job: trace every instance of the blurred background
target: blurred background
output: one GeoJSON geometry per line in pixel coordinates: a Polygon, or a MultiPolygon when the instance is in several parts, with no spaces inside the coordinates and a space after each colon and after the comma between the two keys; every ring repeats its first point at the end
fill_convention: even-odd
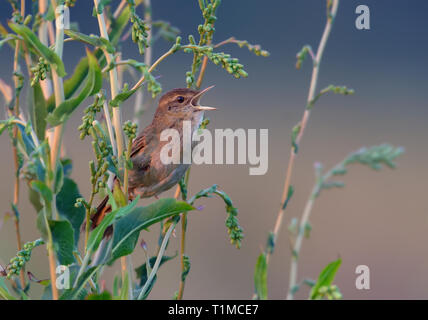
{"type": "MultiPolygon", "coordinates": [[[[285,298],[288,287],[290,248],[287,227],[292,217],[300,217],[314,182],[313,162],[319,161],[328,169],[356,149],[386,142],[405,148],[406,153],[397,160],[397,170],[386,169],[378,173],[361,166],[353,166],[344,178],[345,188],[323,192],[314,207],[311,222],[313,229],[309,240],[304,240],[299,267],[299,279],[310,278],[315,279],[326,264],[340,257],[344,260],[335,281],[346,299],[428,299],[428,207],[426,198],[428,175],[427,167],[428,151],[428,79],[427,74],[428,1],[348,1],[340,2],[337,18],[322,61],[318,90],[330,84],[345,85],[356,90],[353,96],[326,95],[316,104],[301,146],[293,177],[295,193],[289,205],[268,274],[269,298],[278,299],[285,298]],[[360,4],[368,4],[371,14],[371,30],[360,31],[355,28],[355,8],[360,4]],[[355,286],[355,267],[362,264],[370,267],[370,290],[357,290],[355,286]]],[[[216,85],[203,99],[205,104],[218,107],[217,111],[209,113],[210,129],[219,128],[269,129],[269,170],[265,176],[249,176],[247,165],[193,165],[189,190],[192,194],[215,183],[228,193],[239,210],[239,220],[246,234],[242,247],[239,251],[228,242],[223,202],[216,198],[200,200],[205,210],[189,214],[187,250],[192,265],[183,296],[188,299],[250,299],[253,294],[253,274],[255,262],[266,242],[268,232],[273,229],[280,202],[290,147],[291,129],[301,118],[305,105],[312,67],[308,59],[301,70],[295,70],[295,54],[307,43],[316,50],[325,24],[325,1],[311,0],[267,1],[243,0],[224,1],[219,9],[214,41],[219,42],[231,36],[257,44],[271,53],[269,58],[258,57],[234,45],[221,48],[241,60],[250,76],[246,79],[234,79],[219,67],[209,65],[203,86],[216,85]]],[[[81,143],[77,129],[83,112],[82,106],[67,125],[65,136],[65,152],[75,161],[72,177],[79,185],[82,195],[89,197],[88,161],[94,157],[88,139],[81,143]]],[[[153,1],[153,19],[169,21],[180,29],[184,40],[190,34],[196,35],[201,15],[196,1],[153,1]]],[[[0,137],[1,158],[0,177],[0,215],[9,210],[13,198],[13,178],[11,146],[6,133],[0,137]]],[[[185,85],[185,73],[191,66],[191,55],[179,53],[162,63],[156,71],[165,91],[185,85]]],[[[171,299],[178,288],[180,275],[179,258],[162,265],[150,298],[171,299]]],[[[91,15],[94,2],[78,0],[71,12],[71,21],[77,21],[81,32],[98,34],[97,20],[91,15]]],[[[21,214],[23,241],[32,241],[40,236],[35,228],[36,213],[28,201],[27,191],[24,185],[19,206],[21,214]]],[[[13,221],[9,220],[0,230],[0,262],[3,266],[16,252],[13,221]]],[[[49,278],[45,249],[38,248],[27,268],[40,279],[49,278]]],[[[86,49],[81,43],[65,43],[64,60],[69,75],[86,49]]],[[[0,52],[0,77],[12,85],[12,51],[5,45],[0,52]]],[[[158,225],[142,233],[152,255],[156,248],[158,225]]],[[[123,48],[124,57],[142,60],[135,45],[130,40],[123,48]]],[[[0,1],[0,19],[4,25],[10,17],[11,9],[7,1],[0,1]]],[[[170,47],[169,43],[157,41],[153,49],[154,59],[170,47]]],[[[133,103],[132,99],[123,105],[124,120],[132,119],[133,103]]],[[[132,261],[136,267],[144,262],[142,249],[137,249],[132,261]]],[[[177,251],[180,233],[177,229],[177,238],[172,240],[167,253],[172,255],[177,251]]],[[[151,120],[154,110],[153,104],[141,119],[146,126],[151,120]]],[[[108,281],[120,270],[117,265],[103,274],[108,281]]],[[[296,298],[307,298],[309,289],[303,288],[296,298]]],[[[40,290],[34,285],[31,292],[37,294],[40,290]]],[[[172,191],[161,196],[171,197],[172,191]]]]}

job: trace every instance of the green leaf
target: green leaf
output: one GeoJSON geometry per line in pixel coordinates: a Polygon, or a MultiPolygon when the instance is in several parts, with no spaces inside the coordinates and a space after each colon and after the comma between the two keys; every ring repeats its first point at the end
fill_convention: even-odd
{"type": "Polygon", "coordinates": [[[63,62],[57,54],[52,50],[45,46],[31,30],[27,26],[11,23],[9,23],[9,27],[16,33],[22,37],[28,46],[34,49],[39,54],[48,61],[51,66],[55,69],[60,77],[64,77],[66,74],[63,62]]]}
{"type": "Polygon", "coordinates": [[[36,211],[37,212],[39,212],[43,207],[43,206],[40,201],[40,198],[38,192],[33,189],[34,188],[29,188],[28,191],[29,195],[29,199],[36,211]]]}
{"type": "Polygon", "coordinates": [[[47,118],[48,122],[53,126],[58,125],[64,122],[81,103],[87,98],[92,95],[96,93],[101,89],[102,85],[102,75],[100,67],[96,58],[91,52],[87,51],[88,61],[89,65],[89,69],[86,83],[84,87],[78,95],[74,98],[69,99],[65,101],[55,108],[52,113],[49,114],[47,118]]]}
{"type": "Polygon", "coordinates": [[[58,212],[61,218],[69,221],[74,231],[74,244],[76,248],[79,240],[80,229],[81,225],[84,220],[85,216],[85,210],[83,206],[79,207],[75,207],[76,199],[77,199],[82,197],[80,193],[77,185],[72,179],[68,178],[64,178],[62,187],[56,198],[56,204],[58,212]]]}
{"type": "Polygon", "coordinates": [[[313,300],[319,299],[322,297],[319,293],[319,289],[322,287],[329,287],[333,282],[336,274],[342,262],[340,258],[339,259],[330,263],[324,268],[320,274],[316,283],[312,288],[310,295],[310,299],[313,300]]]}
{"type": "Polygon", "coordinates": [[[145,207],[140,207],[136,208],[130,213],[116,223],[113,236],[112,257],[111,262],[121,257],[132,253],[137,243],[139,232],[143,229],[166,218],[188,211],[194,210],[194,207],[185,202],[176,200],[172,198],[163,198],[145,207]]]}
{"type": "Polygon", "coordinates": [[[122,285],[119,298],[121,300],[128,300],[129,286],[129,276],[127,271],[126,271],[124,276],[122,279],[122,285]]]}
{"type": "Polygon", "coordinates": [[[44,182],[38,180],[36,181],[32,181],[31,184],[32,188],[38,192],[46,202],[51,202],[53,198],[53,196],[52,192],[44,182]]]}
{"type": "MultiPolygon", "coordinates": [[[[147,263],[144,263],[144,264],[137,268],[135,270],[137,278],[140,279],[139,284],[140,287],[143,287],[147,280],[147,263]]],[[[177,251],[174,256],[162,256],[159,266],[159,267],[166,262],[175,258],[178,254],[177,251]]],[[[157,258],[156,256],[149,258],[149,262],[152,267],[154,265],[157,258]]],[[[154,284],[155,278],[152,281],[152,285],[154,284]]],[[[150,290],[147,291],[150,292],[150,290]]]]}
{"type": "Polygon", "coordinates": [[[130,19],[131,11],[129,6],[126,6],[122,11],[122,12],[117,19],[113,21],[112,26],[111,32],[109,33],[109,37],[110,41],[113,45],[117,45],[117,44],[120,40],[120,38],[130,19]]]}
{"type": "MultiPolygon", "coordinates": [[[[64,91],[65,99],[69,99],[77,90],[86,78],[88,74],[89,68],[88,58],[84,56],[79,62],[75,68],[72,76],[68,79],[64,81],[64,91]]],[[[47,108],[48,112],[52,112],[55,107],[55,97],[53,93],[49,98],[47,102],[47,108]]]]}
{"type": "Polygon", "coordinates": [[[71,173],[73,165],[72,162],[72,160],[68,158],[61,158],[60,162],[61,162],[63,169],[63,173],[64,177],[69,177],[71,173]]]}
{"type": "Polygon", "coordinates": [[[54,185],[54,193],[57,194],[59,193],[62,187],[64,178],[64,171],[61,162],[59,162],[57,166],[56,171],[54,185]]]}
{"type": "Polygon", "coordinates": [[[64,33],[68,35],[71,38],[75,40],[83,42],[91,45],[95,47],[98,47],[106,49],[108,53],[113,54],[115,53],[115,49],[113,45],[106,39],[95,35],[86,35],[82,33],[75,31],[67,29],[68,30],[64,30],[64,33]]]}
{"type": "Polygon", "coordinates": [[[0,279],[0,298],[4,299],[5,300],[15,300],[17,299],[10,294],[8,289],[4,281],[4,279],[2,276],[0,279]]]}
{"type": "Polygon", "coordinates": [[[1,40],[0,41],[0,49],[2,48],[4,44],[10,41],[12,42],[12,45],[18,37],[16,35],[12,34],[10,35],[8,35],[1,40]]]}
{"type": "Polygon", "coordinates": [[[267,286],[267,264],[266,257],[265,253],[262,253],[258,258],[255,269],[254,277],[255,291],[256,294],[258,299],[262,300],[266,300],[268,291],[267,286]]]}
{"type": "Polygon", "coordinates": [[[87,300],[113,300],[112,294],[105,290],[101,293],[94,293],[89,295],[84,299],[87,300]]]}
{"type": "Polygon", "coordinates": [[[100,0],[96,9],[96,11],[98,14],[102,14],[105,6],[109,5],[111,1],[112,0],[100,0]]]}
{"type": "MultiPolygon", "coordinates": [[[[81,59],[75,69],[72,77],[64,81],[64,89],[65,99],[68,99],[74,94],[85,79],[88,73],[89,66],[87,57],[81,59]]],[[[123,32],[127,25],[129,20],[130,15],[130,11],[129,6],[126,6],[120,15],[117,19],[113,21],[109,35],[110,43],[113,45],[117,45],[123,32]]],[[[103,68],[106,64],[106,60],[101,49],[96,49],[94,54],[97,58],[99,62],[100,67],[103,68]]],[[[53,94],[48,100],[48,111],[52,112],[55,107],[55,98],[53,94]]]]}
{"type": "Polygon", "coordinates": [[[52,234],[54,248],[58,260],[61,265],[69,265],[75,262],[75,259],[73,253],[74,247],[74,232],[72,227],[69,221],[63,220],[58,221],[54,220],[50,220],[49,224],[52,234]]]}
{"type": "Polygon", "coordinates": [[[35,132],[40,142],[44,140],[46,127],[47,106],[45,98],[39,82],[37,82],[32,88],[32,102],[30,105],[30,115],[32,124],[35,132]]]}
{"type": "Polygon", "coordinates": [[[46,21],[54,21],[55,19],[55,11],[53,6],[51,2],[49,2],[48,9],[44,14],[43,16],[46,21]]]}
{"type": "Polygon", "coordinates": [[[181,275],[181,280],[184,282],[187,276],[190,271],[191,265],[189,256],[185,255],[184,254],[183,259],[184,268],[181,275]]]}
{"type": "Polygon", "coordinates": [[[121,92],[112,100],[111,99],[110,104],[112,107],[116,107],[120,105],[119,104],[125,101],[134,93],[139,89],[139,87],[131,90],[129,90],[126,88],[121,92]]]}
{"type": "Polygon", "coordinates": [[[105,217],[99,225],[92,231],[88,240],[88,251],[94,252],[98,247],[103,237],[104,233],[108,226],[110,226],[115,220],[120,218],[130,213],[137,203],[139,198],[137,198],[126,206],[117,209],[113,211],[107,215],[105,217]]]}
{"type": "Polygon", "coordinates": [[[35,148],[35,143],[32,138],[31,136],[26,129],[28,129],[24,125],[16,123],[16,127],[19,129],[20,133],[18,136],[18,139],[20,143],[24,148],[25,149],[25,153],[30,157],[35,148]]]}
{"type": "Polygon", "coordinates": [[[91,278],[98,270],[101,266],[102,265],[98,265],[90,268],[83,273],[79,280],[77,284],[74,288],[66,290],[60,298],[60,300],[79,300],[84,298],[87,294],[85,287],[87,283],[91,278]]]}

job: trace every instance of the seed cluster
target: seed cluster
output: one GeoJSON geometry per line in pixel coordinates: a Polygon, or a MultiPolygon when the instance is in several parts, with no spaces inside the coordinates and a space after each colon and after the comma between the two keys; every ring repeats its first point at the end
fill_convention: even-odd
{"type": "Polygon", "coordinates": [[[219,52],[221,53],[207,53],[207,57],[215,64],[217,65],[221,65],[228,73],[233,75],[235,78],[246,77],[248,76],[248,73],[243,69],[243,65],[239,63],[239,59],[230,57],[230,54],[227,54],[223,52],[219,52]]]}
{"type": "Polygon", "coordinates": [[[137,124],[131,122],[131,121],[127,121],[124,123],[123,130],[128,139],[132,141],[136,137],[137,133],[137,124]]]}
{"type": "Polygon", "coordinates": [[[138,45],[139,51],[140,54],[144,54],[145,48],[149,47],[149,44],[147,40],[148,35],[147,30],[149,30],[150,29],[140,17],[136,14],[135,5],[134,1],[132,0],[128,0],[128,3],[130,7],[131,13],[130,20],[132,24],[132,41],[138,45]]]}
{"type": "Polygon", "coordinates": [[[237,40],[236,42],[240,48],[244,47],[244,46],[248,48],[248,50],[258,56],[268,57],[270,54],[267,50],[263,50],[260,45],[255,45],[249,44],[247,40],[237,40]]]}
{"type": "Polygon", "coordinates": [[[30,242],[24,244],[23,249],[18,252],[16,256],[11,259],[9,264],[7,267],[7,278],[9,279],[14,275],[18,275],[21,270],[30,259],[31,257],[32,250],[36,247],[44,244],[44,241],[41,239],[37,239],[36,241],[30,242]]]}
{"type": "Polygon", "coordinates": [[[84,111],[84,115],[82,118],[82,124],[77,128],[80,132],[80,138],[82,141],[85,137],[90,135],[90,128],[92,128],[93,121],[95,120],[96,114],[102,110],[103,105],[105,101],[105,97],[103,93],[101,92],[95,96],[94,103],[87,107],[84,111]]]}
{"type": "Polygon", "coordinates": [[[320,289],[319,287],[318,294],[322,297],[320,298],[325,297],[330,300],[339,300],[343,298],[343,296],[336,285],[332,285],[328,286],[322,286],[320,289]]]}
{"type": "Polygon", "coordinates": [[[33,78],[31,82],[31,86],[33,86],[40,81],[41,81],[45,80],[49,71],[49,65],[46,60],[42,57],[40,57],[38,62],[36,66],[31,68],[31,70],[33,74],[33,78]]]}

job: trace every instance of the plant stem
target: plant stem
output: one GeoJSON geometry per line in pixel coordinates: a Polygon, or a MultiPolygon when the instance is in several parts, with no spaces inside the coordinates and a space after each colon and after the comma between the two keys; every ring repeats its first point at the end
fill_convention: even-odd
{"type": "Polygon", "coordinates": [[[79,269],[79,271],[74,282],[73,287],[76,287],[81,276],[84,272],[89,263],[92,253],[91,251],[87,251],[85,255],[83,260],[79,269]]]}
{"type": "MultiPolygon", "coordinates": [[[[118,160],[120,164],[120,158],[123,153],[124,147],[124,140],[122,131],[121,127],[122,125],[122,121],[121,110],[119,106],[113,108],[113,124],[116,136],[116,141],[118,160]]],[[[119,92],[119,87],[118,74],[116,68],[112,68],[109,72],[111,91],[111,98],[114,99],[119,92]]],[[[100,32],[101,37],[109,40],[106,24],[104,16],[104,12],[100,14],[97,14],[97,16],[100,32]]],[[[109,65],[113,63],[114,57],[105,50],[104,49],[104,53],[106,57],[107,63],[109,65]]],[[[100,0],[94,0],[94,4],[97,9],[100,0]]]]}
{"type": "MultiPolygon", "coordinates": [[[[150,66],[152,62],[152,55],[153,51],[152,46],[153,46],[152,35],[152,15],[151,0],[144,0],[144,8],[145,6],[144,16],[145,24],[150,28],[147,31],[147,41],[149,45],[145,50],[144,59],[144,63],[146,66],[150,66]]],[[[133,123],[140,124],[140,117],[144,109],[144,91],[136,91],[136,96],[134,110],[134,116],[133,123]]]]}
{"type": "MultiPolygon", "coordinates": [[[[125,256],[121,258],[122,280],[123,281],[126,279],[126,274],[128,270],[127,261],[127,257],[125,256]]],[[[128,179],[128,175],[129,171],[126,163],[124,166],[124,191],[127,198],[128,198],[128,183],[129,183],[128,179]]],[[[132,149],[132,144],[133,140],[129,138],[128,142],[125,161],[128,162],[130,158],[130,156],[132,149]]],[[[128,281],[130,282],[129,285],[130,290],[132,290],[131,274],[129,274],[128,281]]],[[[123,282],[122,286],[124,286],[123,282]]]]}
{"type": "Polygon", "coordinates": [[[91,211],[95,193],[95,185],[92,185],[92,189],[90,199],[88,203],[88,208],[86,208],[86,215],[85,234],[85,238],[84,251],[86,254],[87,250],[88,240],[89,240],[90,226],[91,211]]]}
{"type": "Polygon", "coordinates": [[[287,296],[287,300],[292,300],[294,296],[293,290],[297,283],[298,261],[301,247],[304,236],[304,231],[305,227],[309,220],[310,215],[314,204],[315,198],[313,195],[315,191],[313,191],[310,197],[305,206],[302,217],[299,227],[297,236],[293,247],[289,278],[289,290],[287,296]]]}
{"type": "MultiPolygon", "coordinates": [[[[307,106],[311,103],[315,96],[317,85],[320,65],[327,41],[329,37],[339,4],[339,0],[332,0],[328,13],[326,25],[313,63],[313,68],[310,87],[307,99],[307,106]]],[[[291,178],[293,170],[293,166],[296,158],[296,154],[294,146],[291,151],[286,174],[283,192],[281,199],[281,207],[278,213],[276,222],[274,227],[273,236],[274,243],[275,243],[281,228],[285,209],[283,205],[287,199],[288,193],[291,183],[291,178]]],[[[310,116],[311,110],[307,107],[300,123],[300,129],[296,139],[296,144],[299,145],[302,138],[310,116]]],[[[271,252],[266,252],[266,260],[268,264],[271,252]]]]}
{"type": "Polygon", "coordinates": [[[333,176],[333,172],[339,168],[343,167],[345,160],[335,166],[321,177],[317,177],[317,181],[313,187],[308,200],[305,205],[296,238],[292,247],[292,257],[290,265],[289,284],[289,290],[287,296],[287,300],[291,300],[294,298],[295,288],[297,283],[298,265],[298,261],[300,253],[303,240],[304,239],[306,226],[308,225],[310,216],[316,199],[321,191],[323,183],[323,181],[327,181],[333,176]]]}
{"type": "MultiPolygon", "coordinates": [[[[185,270],[185,251],[187,224],[187,212],[183,212],[182,214],[181,223],[181,233],[180,254],[181,273],[183,276],[183,274],[185,270]]],[[[177,296],[177,300],[181,300],[184,294],[185,280],[182,276],[180,279],[180,284],[177,296]]],[[[185,180],[185,184],[187,187],[190,176],[190,167],[189,169],[186,173],[185,180]]],[[[183,194],[182,196],[183,200],[187,200],[184,196],[183,194]]],[[[180,193],[180,186],[178,189],[178,194],[180,193]]],[[[178,195],[177,196],[178,199],[178,195]]]]}
{"type": "Polygon", "coordinates": [[[44,216],[44,220],[47,234],[48,241],[47,242],[47,247],[49,264],[51,284],[52,296],[53,300],[58,300],[59,296],[57,287],[56,286],[56,263],[53,245],[53,239],[48,219],[48,214],[46,210],[50,210],[50,215],[52,215],[52,209],[51,204],[49,204],[45,202],[44,204],[45,210],[43,216],[44,216]]]}
{"type": "MultiPolygon", "coordinates": [[[[17,143],[18,128],[15,126],[13,130],[13,139],[12,143],[14,164],[15,168],[14,198],[13,203],[16,206],[18,206],[20,189],[19,168],[19,163],[18,152],[16,143],[17,143]]],[[[21,238],[19,221],[19,217],[15,217],[15,229],[17,241],[17,248],[19,252],[22,248],[22,243],[21,238]]],[[[14,67],[14,71],[17,72],[19,67],[18,65],[19,45],[20,41],[16,41],[15,56],[14,67]]],[[[20,274],[20,280],[22,288],[26,287],[25,286],[25,279],[24,268],[22,268],[20,274]]],[[[18,116],[20,111],[19,110],[19,102],[20,100],[18,95],[15,101],[15,106],[14,111],[16,116],[18,116]]],[[[18,87],[18,80],[15,76],[15,87],[18,87]]]]}
{"type": "Polygon", "coordinates": [[[208,57],[206,56],[204,56],[201,68],[201,71],[199,75],[198,79],[196,83],[196,87],[199,89],[201,87],[205,71],[206,71],[206,69],[208,61],[208,57]]]}
{"type": "MultiPolygon", "coordinates": [[[[14,126],[12,134],[13,138],[12,145],[13,151],[13,155],[15,170],[14,197],[13,203],[16,207],[18,206],[20,189],[19,170],[19,162],[17,146],[17,140],[18,130],[17,126],[14,126]]],[[[20,45],[21,41],[16,41],[14,56],[14,63],[13,67],[14,73],[19,73],[19,57],[20,45]]],[[[15,228],[17,243],[17,248],[19,252],[22,248],[22,242],[21,237],[19,220],[20,218],[15,216],[15,228]]],[[[20,109],[20,99],[19,94],[15,100],[14,112],[16,117],[19,117],[20,109]]],[[[20,279],[21,287],[24,288],[25,286],[25,272],[23,267],[20,272],[20,279]]],[[[25,14],[25,1],[21,0],[21,15],[24,16],[25,14]]],[[[17,76],[14,76],[14,80],[15,88],[17,88],[19,84],[19,80],[17,76]]]]}
{"type": "MultiPolygon", "coordinates": [[[[181,254],[181,272],[183,275],[185,268],[184,258],[185,256],[185,244],[187,224],[187,212],[184,212],[182,215],[181,227],[182,225],[181,234],[181,250],[180,248],[181,254]]],[[[208,60],[207,56],[204,56],[202,64],[196,84],[196,89],[200,89],[206,70],[208,60]]],[[[181,276],[180,280],[180,284],[177,296],[177,300],[181,300],[184,294],[185,280],[181,276]]],[[[187,186],[190,176],[190,167],[186,173],[185,179],[185,183],[187,186]]],[[[180,194],[180,186],[177,186],[175,194],[176,200],[180,194]]],[[[211,42],[209,40],[209,45],[211,42]]]]}
{"type": "Polygon", "coordinates": [[[235,43],[239,42],[234,38],[236,37],[231,37],[227,39],[215,45],[214,44],[214,48],[217,48],[221,46],[225,45],[229,43],[235,43]]]}
{"type": "MultiPolygon", "coordinates": [[[[183,213],[182,215],[181,224],[181,235],[180,254],[181,259],[180,261],[181,267],[181,271],[183,275],[183,273],[185,269],[184,259],[185,255],[185,242],[186,238],[187,220],[187,213],[183,213]]],[[[182,300],[184,292],[185,282],[185,278],[184,280],[182,276],[180,279],[180,284],[177,296],[177,300],[182,300]]]]}
{"type": "Polygon", "coordinates": [[[106,122],[110,140],[112,147],[114,156],[118,157],[117,156],[117,148],[114,136],[114,133],[112,123],[110,116],[110,113],[108,107],[107,101],[106,100],[103,104],[103,109],[106,122]]]}
{"type": "MultiPolygon", "coordinates": [[[[155,61],[152,66],[148,69],[148,72],[152,72],[160,63],[161,62],[169,56],[173,54],[175,52],[171,49],[170,49],[155,61]]],[[[142,83],[143,85],[145,79],[145,75],[143,75],[133,87],[131,90],[135,90],[142,86],[142,83]]]]}
{"type": "MultiPolygon", "coordinates": [[[[64,127],[62,124],[55,127],[54,130],[53,138],[51,142],[51,166],[55,173],[56,167],[57,161],[59,157],[60,147],[63,135],[64,127]]],[[[63,80],[59,77],[55,68],[52,68],[52,76],[54,89],[55,101],[57,108],[65,99],[63,85],[63,80]]],[[[55,49],[55,53],[62,59],[63,48],[64,34],[64,28],[56,28],[55,49]]],[[[60,19],[64,12],[57,12],[56,8],[58,7],[56,0],[51,0],[52,4],[55,9],[55,18],[60,19]]]]}
{"type": "MultiPolygon", "coordinates": [[[[47,249],[48,251],[50,271],[52,294],[54,300],[58,300],[58,291],[56,287],[56,264],[53,246],[53,241],[49,223],[45,213],[46,226],[48,237],[47,249]]],[[[54,128],[53,138],[50,142],[51,158],[50,169],[56,174],[56,169],[64,128],[62,124],[54,128]]],[[[63,83],[63,79],[59,77],[55,69],[52,67],[52,76],[54,87],[55,101],[57,107],[65,100],[64,94],[63,83]]],[[[55,49],[55,53],[62,59],[64,35],[64,31],[63,28],[56,28],[55,49]]],[[[55,18],[59,20],[64,13],[56,11],[58,5],[56,0],[50,0],[55,11],[55,18]]],[[[54,179],[53,178],[50,182],[52,188],[54,179]]],[[[61,5],[62,1],[60,1],[61,5]]]]}
{"type": "MultiPolygon", "coordinates": [[[[80,267],[82,266],[82,262],[83,263],[81,258],[78,252],[74,251],[73,254],[75,257],[80,267]]],[[[94,282],[92,278],[90,278],[89,281],[88,281],[91,287],[94,291],[97,291],[97,289],[94,282]]]]}
{"type": "MultiPolygon", "coordinates": [[[[52,22],[48,21],[42,20],[39,30],[39,38],[40,40],[44,45],[49,46],[48,31],[50,36],[50,31],[48,30],[52,29],[52,22]]],[[[48,76],[45,80],[40,82],[44,95],[45,99],[48,99],[49,97],[52,93],[52,84],[51,80],[48,76]]],[[[39,13],[41,14],[45,14],[47,10],[47,0],[39,0],[39,13]]],[[[54,42],[54,38],[53,37],[50,39],[52,45],[54,42]]]]}
{"type": "MultiPolygon", "coordinates": [[[[125,164],[124,173],[124,187],[125,193],[127,196],[128,198],[128,186],[129,182],[128,179],[129,171],[126,165],[125,164]]],[[[129,139],[127,147],[126,156],[126,161],[129,161],[132,149],[133,139],[129,139]]]]}
{"type": "MultiPolygon", "coordinates": [[[[124,139],[122,129],[122,118],[120,105],[113,108],[113,124],[115,132],[116,138],[116,143],[119,166],[121,166],[121,158],[123,154],[124,150],[124,139]]],[[[116,67],[113,67],[109,72],[111,92],[111,98],[114,99],[119,93],[119,82],[118,73],[116,67]]],[[[104,13],[97,13],[97,17],[101,36],[109,41],[109,37],[107,29],[106,22],[104,17],[104,13]]],[[[125,275],[127,270],[127,266],[126,257],[122,257],[121,261],[122,279],[125,279],[125,275]]],[[[113,55],[104,50],[104,54],[106,58],[108,65],[111,65],[114,61],[113,55]]],[[[94,0],[95,8],[98,8],[99,0],[94,0]]],[[[126,165],[125,166],[125,174],[127,174],[126,165]]],[[[126,176],[124,183],[127,185],[126,176]]],[[[125,193],[127,193],[127,188],[125,188],[125,193]]]]}
{"type": "Polygon", "coordinates": [[[177,223],[173,223],[169,228],[163,240],[158,254],[154,265],[150,274],[145,283],[138,296],[137,300],[142,300],[144,297],[153,279],[156,274],[165,251],[167,244],[172,233],[177,223]]]}

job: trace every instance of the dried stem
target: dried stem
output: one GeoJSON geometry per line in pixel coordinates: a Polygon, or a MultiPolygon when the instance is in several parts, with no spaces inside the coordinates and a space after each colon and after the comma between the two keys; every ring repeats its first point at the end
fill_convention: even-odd
{"type": "MultiPolygon", "coordinates": [[[[326,25],[313,63],[313,68],[310,86],[307,101],[308,106],[314,98],[317,86],[320,65],[327,41],[329,37],[339,4],[339,0],[332,0],[331,4],[331,8],[329,8],[326,25]]],[[[296,152],[294,147],[292,147],[289,160],[281,201],[281,207],[278,214],[273,233],[273,239],[275,243],[281,228],[285,209],[283,205],[287,199],[288,194],[291,183],[291,178],[293,170],[293,166],[296,158],[296,152]]],[[[296,139],[296,144],[299,145],[304,133],[308,121],[310,116],[311,110],[306,107],[300,125],[300,129],[296,139]]],[[[267,252],[266,258],[268,264],[271,252],[267,252]]]]}

